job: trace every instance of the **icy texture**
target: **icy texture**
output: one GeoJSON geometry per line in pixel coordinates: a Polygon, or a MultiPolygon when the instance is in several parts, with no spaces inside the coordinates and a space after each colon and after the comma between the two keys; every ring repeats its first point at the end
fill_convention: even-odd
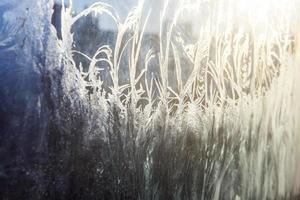
{"type": "MultiPolygon", "coordinates": [[[[26,0],[22,1],[1,1],[0,6],[1,25],[0,40],[0,95],[1,108],[0,117],[1,121],[0,156],[0,199],[54,199],[58,195],[63,199],[67,197],[67,190],[72,182],[68,177],[72,166],[70,159],[71,152],[70,143],[75,143],[72,134],[76,133],[70,129],[75,129],[79,126],[78,130],[84,126],[84,116],[70,125],[73,119],[84,114],[79,98],[78,87],[75,79],[76,73],[63,65],[61,52],[54,28],[51,24],[53,2],[46,0],[37,1],[26,0]],[[77,115],[79,108],[81,112],[77,115]]],[[[77,133],[76,138],[81,139],[77,133]]]]}
{"type": "Polygon", "coordinates": [[[51,15],[51,4],[44,1],[35,2],[31,1],[7,1],[5,0],[0,2],[0,55],[1,59],[0,64],[0,110],[1,127],[0,150],[0,190],[1,198],[5,199],[7,194],[11,199],[26,198],[38,198],[42,195],[45,185],[45,172],[40,168],[39,164],[45,164],[48,162],[47,135],[47,129],[50,112],[45,102],[46,94],[43,87],[42,80],[42,71],[44,70],[46,61],[45,51],[50,35],[50,27],[48,23],[51,15]],[[32,185],[34,190],[29,193],[27,185],[32,185]]]}
{"type": "Polygon", "coordinates": [[[53,2],[47,0],[33,1],[29,0],[17,1],[2,0],[0,4],[0,132],[0,199],[7,199],[199,199],[204,200],[215,199],[292,199],[299,191],[299,107],[299,59],[298,0],[274,3],[274,10],[264,15],[261,11],[265,4],[257,10],[263,21],[252,15],[256,7],[248,7],[249,11],[234,9],[227,5],[237,5],[242,2],[248,6],[247,1],[225,0],[211,1],[161,1],[158,32],[147,32],[147,22],[154,19],[142,0],[130,11],[124,20],[113,7],[100,1],[73,17],[71,8],[62,7],[60,27],[53,28],[53,2]],[[91,31],[86,23],[96,25],[104,14],[111,19],[117,32],[108,32],[98,27],[91,31]],[[207,16],[199,25],[192,20],[204,14],[196,9],[207,10],[207,16]],[[271,18],[273,22],[264,27],[260,23],[268,23],[271,18]],[[96,39],[89,41],[89,33],[96,39]]]}
{"type": "MultiPolygon", "coordinates": [[[[293,27],[298,18],[296,8],[300,6],[298,1],[291,1],[283,7],[283,2],[276,2],[269,13],[262,13],[262,8],[258,9],[260,18],[252,14],[256,7],[246,2],[231,1],[228,5],[226,1],[206,2],[198,2],[179,1],[173,4],[166,0],[161,13],[160,31],[158,35],[158,49],[152,50],[144,40],[148,14],[141,0],[139,5],[129,13],[125,21],[119,19],[111,7],[106,4],[96,3],[69,21],[66,27],[72,33],[77,31],[71,27],[76,26],[77,20],[93,14],[100,18],[106,13],[117,23],[116,43],[100,46],[94,55],[88,55],[83,52],[73,51],[84,57],[88,62],[75,61],[76,65],[86,83],[86,94],[91,100],[107,98],[106,106],[113,119],[107,118],[112,124],[104,125],[109,128],[99,133],[112,149],[108,150],[111,160],[102,155],[101,166],[99,170],[104,177],[112,178],[108,191],[104,189],[104,198],[114,198],[137,197],[147,199],[291,199],[296,188],[297,158],[297,147],[299,126],[298,119],[299,107],[294,105],[298,98],[295,72],[299,70],[297,66],[297,43],[295,39],[297,32],[293,27]],[[210,7],[210,16],[203,20],[203,25],[188,30],[189,22],[185,20],[185,12],[193,12],[198,6],[210,7]],[[235,10],[225,5],[240,6],[239,3],[251,6],[248,11],[235,10]],[[129,75],[128,81],[122,82],[123,59],[129,75]],[[158,58],[154,72],[149,73],[149,63],[158,58]],[[276,22],[276,28],[268,27],[265,23],[276,22]],[[279,18],[287,10],[291,11],[286,18],[279,18]],[[114,166],[116,171],[109,171],[110,166],[114,166]],[[145,184],[136,190],[132,188],[145,184]],[[240,18],[231,18],[242,14],[240,18]]],[[[94,105],[103,105],[103,99],[100,104],[96,101],[90,101],[94,105]]],[[[260,3],[255,0],[254,5],[260,3]]]]}

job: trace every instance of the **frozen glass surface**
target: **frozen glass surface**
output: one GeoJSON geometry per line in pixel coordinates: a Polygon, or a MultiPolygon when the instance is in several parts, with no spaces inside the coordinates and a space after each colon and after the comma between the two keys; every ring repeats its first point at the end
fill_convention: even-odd
{"type": "Polygon", "coordinates": [[[66,1],[42,0],[0,0],[0,200],[72,199],[111,200],[193,199],[208,200],[249,200],[298,199],[300,184],[300,135],[300,85],[299,0],[139,0],[66,1]]]}

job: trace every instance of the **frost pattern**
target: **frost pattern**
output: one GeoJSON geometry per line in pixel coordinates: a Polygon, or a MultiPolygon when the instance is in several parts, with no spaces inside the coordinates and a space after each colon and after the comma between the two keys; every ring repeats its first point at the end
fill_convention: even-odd
{"type": "MultiPolygon", "coordinates": [[[[40,172],[29,164],[25,170],[38,177],[32,179],[41,184],[36,197],[30,192],[31,199],[42,197],[56,198],[59,193],[61,199],[254,199],[292,199],[299,191],[299,114],[299,79],[298,75],[300,62],[299,26],[299,1],[295,0],[261,3],[258,9],[259,0],[251,4],[243,0],[191,1],[185,0],[163,1],[159,19],[159,30],[153,49],[145,42],[147,26],[151,17],[151,12],[145,6],[147,2],[141,0],[123,21],[111,5],[99,1],[73,17],[71,7],[62,6],[62,40],[58,39],[50,22],[52,2],[41,1],[37,4],[27,0],[23,3],[9,2],[0,3],[1,10],[16,6],[11,17],[27,6],[37,8],[27,14],[30,25],[21,28],[29,38],[19,53],[29,63],[21,64],[22,69],[28,66],[37,73],[36,79],[40,81],[37,94],[32,95],[33,101],[26,99],[25,103],[31,102],[29,110],[35,105],[40,109],[32,114],[41,113],[38,117],[24,117],[26,123],[35,118],[40,127],[32,131],[39,137],[44,136],[43,143],[46,147],[41,150],[48,158],[44,161],[33,161],[40,166],[40,172]],[[97,18],[106,15],[112,18],[116,28],[114,43],[102,45],[96,48],[92,56],[75,48],[76,25],[91,15],[97,18]],[[208,9],[204,20],[198,25],[195,19],[203,15],[198,9],[208,9]],[[191,29],[187,27],[188,13],[193,20],[191,29]],[[265,14],[262,9],[269,10],[265,14]]],[[[0,55],[15,48],[5,33],[13,34],[15,44],[21,44],[23,35],[16,32],[18,25],[12,22],[1,27],[0,42],[0,55]]],[[[3,12],[0,24],[5,23],[5,16],[10,16],[9,12],[3,12]]]]}

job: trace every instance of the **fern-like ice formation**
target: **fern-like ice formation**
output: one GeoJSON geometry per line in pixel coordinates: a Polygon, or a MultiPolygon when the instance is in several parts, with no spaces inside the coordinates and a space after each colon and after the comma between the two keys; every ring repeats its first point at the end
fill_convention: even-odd
{"type": "MultiPolygon", "coordinates": [[[[299,111],[296,98],[298,53],[297,40],[298,1],[255,2],[239,1],[190,1],[178,0],[174,14],[168,14],[171,2],[165,0],[160,17],[159,42],[159,52],[155,53],[150,49],[145,58],[140,55],[149,13],[143,9],[144,2],[140,1],[137,7],[131,11],[123,23],[108,5],[99,2],[75,16],[66,27],[65,37],[70,39],[70,31],[76,20],[93,12],[100,14],[106,13],[114,19],[118,31],[115,46],[101,46],[94,56],[90,58],[82,52],[78,53],[90,61],[90,65],[78,67],[78,63],[72,66],[79,69],[87,98],[94,104],[100,104],[115,116],[111,126],[111,134],[122,138],[119,145],[125,152],[121,155],[130,160],[124,160],[130,170],[137,170],[136,162],[140,162],[141,182],[144,188],[139,190],[134,196],[145,199],[264,199],[291,198],[296,183],[297,165],[297,149],[299,125],[296,119],[299,111]],[[206,21],[194,18],[194,25],[199,29],[191,33],[182,32],[181,21],[189,13],[205,4],[209,4],[210,9],[206,21]],[[123,58],[128,60],[129,81],[123,85],[119,82],[120,63],[123,58]],[[100,74],[107,64],[112,84],[105,85],[100,74]],[[148,73],[149,62],[155,58],[159,60],[156,69],[158,76],[148,73]],[[187,44],[182,34],[195,34],[198,38],[193,43],[187,44]],[[190,74],[182,74],[186,68],[190,69],[190,74]]],[[[112,191],[113,195],[126,195],[121,192],[112,191]]],[[[108,135],[107,142],[114,142],[108,135]]],[[[124,181],[116,173],[117,180],[124,181]]],[[[74,54],[69,55],[70,60],[74,54]]]]}
{"type": "MultiPolygon", "coordinates": [[[[99,1],[76,15],[72,15],[72,1],[68,7],[62,2],[61,23],[62,40],[50,38],[46,54],[49,66],[43,72],[50,99],[51,110],[50,133],[63,139],[58,140],[52,136],[54,147],[50,148],[52,154],[60,157],[50,162],[53,172],[47,175],[55,177],[55,170],[65,170],[65,165],[71,166],[70,174],[64,176],[69,178],[70,198],[77,199],[214,199],[291,199],[299,193],[300,184],[299,157],[300,106],[299,102],[300,30],[299,0],[254,1],[240,0],[173,0],[163,0],[159,16],[153,16],[152,11],[146,8],[147,0],[140,0],[124,21],[111,6],[99,1]],[[92,56],[77,49],[74,37],[76,33],[76,24],[90,15],[101,18],[104,14],[112,18],[116,30],[114,43],[98,46],[92,56]],[[145,38],[149,29],[149,23],[154,17],[159,18],[159,22],[153,49],[146,44],[145,38]],[[55,60],[56,68],[51,68],[51,59],[55,60]]],[[[49,194],[55,193],[56,187],[50,187],[49,194]]],[[[67,198],[67,192],[60,198],[67,198]]],[[[52,28],[51,37],[55,35],[52,28]]]]}

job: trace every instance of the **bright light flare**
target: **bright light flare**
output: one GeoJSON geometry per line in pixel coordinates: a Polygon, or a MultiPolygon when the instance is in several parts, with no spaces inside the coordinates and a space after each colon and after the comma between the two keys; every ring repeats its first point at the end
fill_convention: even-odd
{"type": "Polygon", "coordinates": [[[274,22],[279,21],[286,17],[290,14],[289,11],[291,7],[295,1],[293,0],[238,0],[237,3],[237,11],[241,17],[247,17],[250,22],[256,25],[267,25],[274,22]]]}

